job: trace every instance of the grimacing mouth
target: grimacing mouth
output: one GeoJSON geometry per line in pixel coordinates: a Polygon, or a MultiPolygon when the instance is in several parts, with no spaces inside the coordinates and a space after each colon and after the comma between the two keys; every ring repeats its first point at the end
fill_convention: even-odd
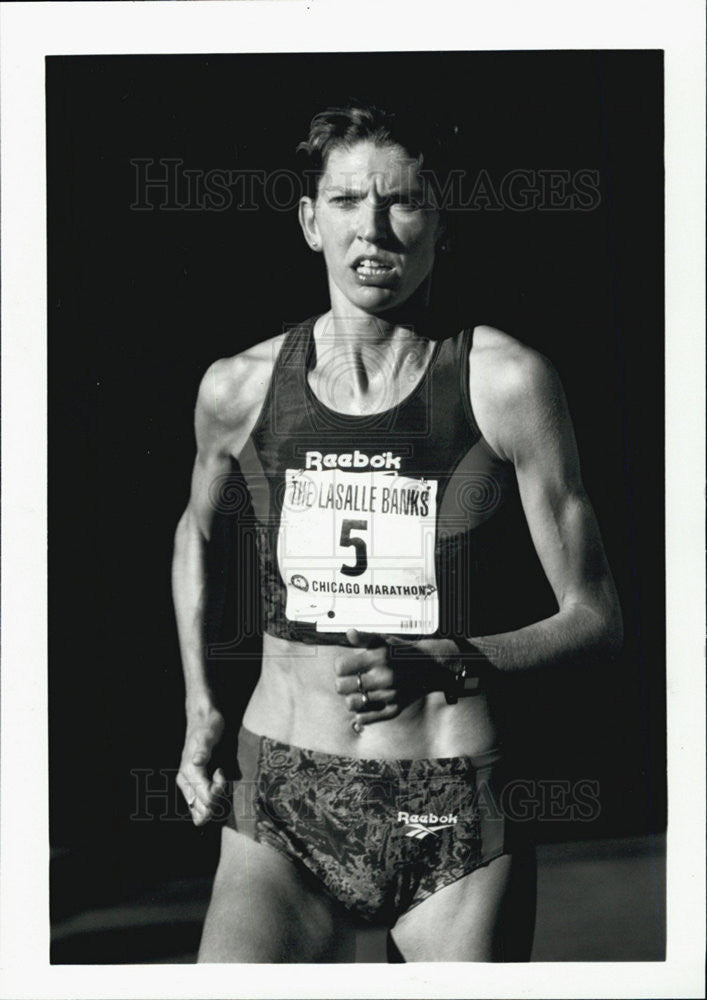
{"type": "Polygon", "coordinates": [[[368,254],[361,254],[356,258],[351,266],[356,269],[362,266],[372,269],[378,269],[387,270],[395,268],[395,262],[389,259],[387,256],[376,253],[368,254]]]}

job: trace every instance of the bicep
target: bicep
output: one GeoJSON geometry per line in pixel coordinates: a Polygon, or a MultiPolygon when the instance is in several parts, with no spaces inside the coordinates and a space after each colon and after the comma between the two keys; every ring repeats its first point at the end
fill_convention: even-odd
{"type": "Polygon", "coordinates": [[[605,599],[610,582],[609,572],[595,515],[590,502],[581,484],[568,488],[550,479],[546,480],[527,470],[518,477],[522,504],[534,546],[560,608],[576,604],[594,604],[605,599]]]}
{"type": "Polygon", "coordinates": [[[268,390],[275,361],[285,338],[281,334],[237,356],[214,362],[206,372],[200,384],[195,413],[195,430],[197,453],[192,475],[191,491],[188,509],[204,538],[209,539],[214,517],[234,489],[240,488],[231,475],[259,415],[268,390]]]}
{"type": "Polygon", "coordinates": [[[236,444],[241,423],[241,414],[224,408],[222,381],[218,376],[218,362],[205,374],[200,387],[195,412],[195,432],[197,451],[192,472],[189,501],[187,510],[188,514],[204,539],[209,540],[213,519],[219,507],[219,498],[228,487],[228,481],[233,459],[233,449],[236,444]]]}
{"type": "Polygon", "coordinates": [[[519,406],[519,420],[513,446],[513,456],[522,504],[534,546],[561,609],[575,603],[590,604],[603,603],[612,587],[596,517],[582,482],[574,432],[563,391],[556,374],[546,363],[542,368],[531,373],[531,382],[519,406]]]}
{"type": "Polygon", "coordinates": [[[188,511],[203,538],[208,541],[210,537],[213,520],[219,506],[219,499],[228,488],[228,482],[231,466],[231,461],[228,455],[214,450],[200,450],[197,454],[192,472],[188,511]]]}

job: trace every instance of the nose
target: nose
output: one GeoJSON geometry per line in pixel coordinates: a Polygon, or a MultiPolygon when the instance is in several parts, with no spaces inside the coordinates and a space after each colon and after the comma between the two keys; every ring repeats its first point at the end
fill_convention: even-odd
{"type": "Polygon", "coordinates": [[[389,223],[386,203],[369,197],[360,202],[359,208],[358,227],[357,236],[364,242],[377,244],[385,240],[389,234],[389,223]]]}

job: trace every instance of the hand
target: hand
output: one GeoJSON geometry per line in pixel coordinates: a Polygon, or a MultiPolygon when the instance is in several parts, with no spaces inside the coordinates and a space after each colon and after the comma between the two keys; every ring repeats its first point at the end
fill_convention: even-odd
{"type": "Polygon", "coordinates": [[[348,710],[355,715],[354,723],[360,726],[396,717],[408,705],[434,690],[445,690],[452,675],[459,652],[457,645],[450,639],[427,639],[413,642],[391,635],[374,635],[350,629],[346,632],[347,640],[355,649],[338,657],[335,664],[336,692],[344,697],[348,710]]]}
{"type": "Polygon", "coordinates": [[[216,769],[211,779],[208,766],[215,748],[223,735],[224,718],[215,708],[187,714],[187,728],[179,772],[176,781],[190,809],[194,826],[203,826],[216,815],[223,812],[227,782],[224,772],[220,767],[216,769]]]}

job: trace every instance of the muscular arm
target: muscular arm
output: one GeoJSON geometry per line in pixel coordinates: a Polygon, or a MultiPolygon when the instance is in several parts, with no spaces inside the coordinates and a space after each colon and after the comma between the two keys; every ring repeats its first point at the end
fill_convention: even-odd
{"type": "Polygon", "coordinates": [[[172,570],[172,589],[185,684],[186,735],[177,782],[192,810],[193,821],[199,826],[211,817],[225,783],[225,777],[219,769],[211,778],[207,767],[213,750],[223,734],[224,720],[216,704],[207,669],[203,631],[206,591],[205,551],[212,529],[214,514],[212,495],[219,478],[230,471],[232,458],[237,458],[257,417],[268,382],[272,364],[274,342],[270,341],[237,358],[216,362],[205,375],[200,387],[195,416],[197,453],[192,476],[189,502],[176,530],[172,570]]]}
{"type": "Polygon", "coordinates": [[[554,371],[545,358],[517,345],[496,382],[498,388],[484,395],[482,413],[494,449],[514,463],[523,508],[536,551],[558,603],[557,614],[513,632],[474,638],[470,640],[500,672],[513,672],[615,654],[622,640],[621,614],[615,589],[607,562],[595,516],[582,484],[574,434],[562,388],[554,371]]]}
{"type": "Polygon", "coordinates": [[[346,635],[357,652],[342,656],[337,665],[336,690],[343,696],[359,727],[398,716],[402,707],[428,690],[449,690],[451,672],[458,673],[461,661],[472,679],[482,661],[493,671],[506,674],[609,656],[617,651],[622,637],[620,608],[593,511],[582,485],[575,440],[564,395],[555,372],[546,360],[500,332],[482,328],[477,339],[482,346],[472,351],[470,389],[480,427],[487,441],[502,457],[514,463],[523,507],[535,548],[554,593],[559,609],[553,616],[512,632],[468,638],[470,648],[461,650],[453,639],[428,639],[410,643],[393,636],[369,636],[352,630],[346,635]],[[370,704],[363,703],[356,677],[363,674],[370,704]]]}
{"type": "Polygon", "coordinates": [[[205,375],[200,387],[195,416],[197,453],[192,475],[190,499],[176,529],[172,570],[172,588],[185,683],[187,711],[214,707],[204,656],[202,632],[206,585],[205,570],[205,547],[210,535],[214,511],[210,499],[210,489],[218,477],[227,473],[230,466],[229,449],[232,431],[224,417],[221,401],[224,362],[217,362],[205,375]]]}

